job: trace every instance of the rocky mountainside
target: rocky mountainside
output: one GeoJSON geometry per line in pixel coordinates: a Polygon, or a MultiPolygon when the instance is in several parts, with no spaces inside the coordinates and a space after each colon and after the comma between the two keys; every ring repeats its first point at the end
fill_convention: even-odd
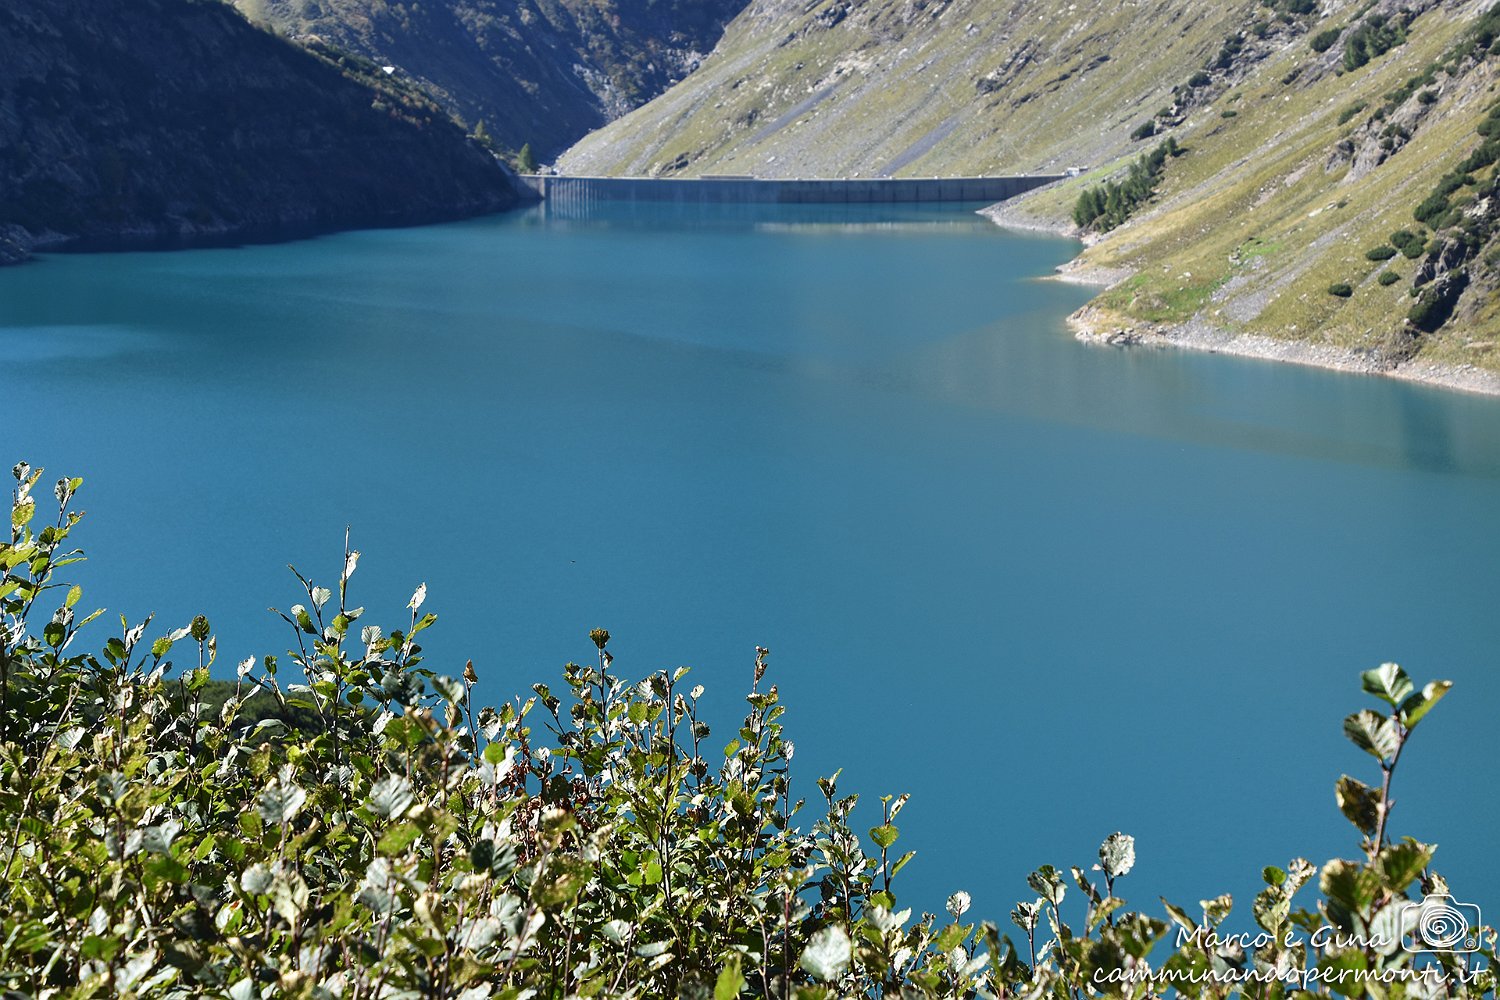
{"type": "Polygon", "coordinates": [[[691,72],[746,0],[310,0],[233,0],[248,15],[298,39],[320,39],[410,75],[472,129],[482,124],[497,146],[515,152],[525,143],[539,157],[548,158],[589,132],[650,99],[691,72]]]}
{"type": "MultiPolygon", "coordinates": [[[[1142,118],[1172,100],[1172,91],[1234,31],[1263,10],[1255,0],[1210,4],[1189,0],[1115,0],[1094,4],[1042,0],[756,0],[731,26],[716,51],[693,76],[654,102],[580,142],[558,162],[567,173],[648,174],[752,173],[762,176],[922,176],[1013,171],[1050,172],[1117,156],[1142,118]]],[[[1301,27],[1266,14],[1274,32],[1289,35],[1301,27]]]]}
{"type": "Polygon", "coordinates": [[[1379,371],[1397,370],[1476,387],[1500,387],[1484,370],[1500,371],[1500,248],[1496,166],[1500,153],[1500,18],[1489,0],[1247,0],[1211,5],[1175,0],[1120,0],[1092,5],[1050,0],[754,0],[697,73],[650,104],[580,142],[558,161],[563,171],[583,174],[934,175],[1078,170],[1080,176],[1019,199],[995,213],[1001,222],[1082,234],[1091,245],[1071,270],[1077,278],[1114,284],[1077,320],[1087,335],[1116,342],[1153,340],[1379,371]]]}
{"type": "Polygon", "coordinates": [[[344,227],[435,221],[498,209],[516,200],[507,177],[490,154],[466,138],[443,111],[411,89],[358,81],[329,61],[249,24],[236,10],[216,0],[7,0],[0,8],[0,256],[14,260],[32,246],[112,247],[282,237],[344,227]]]}
{"type": "MultiPolygon", "coordinates": [[[[1090,245],[1073,269],[1114,282],[1077,321],[1085,334],[1116,342],[1155,341],[1419,377],[1494,392],[1500,370],[1500,179],[1500,5],[1449,0],[1384,0],[1330,9],[1300,40],[1278,48],[1240,79],[1212,85],[1205,103],[1167,130],[1187,154],[1169,159],[1149,198],[1115,228],[1085,227],[1090,245]]],[[[1104,190],[1124,161],[1004,208],[1001,218],[1067,225],[1084,192],[1104,190]]]]}

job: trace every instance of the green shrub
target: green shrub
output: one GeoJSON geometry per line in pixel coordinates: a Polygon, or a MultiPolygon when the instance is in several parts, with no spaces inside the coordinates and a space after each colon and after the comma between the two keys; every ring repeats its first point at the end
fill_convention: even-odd
{"type": "Polygon", "coordinates": [[[1207,72],[1201,71],[1197,71],[1188,79],[1187,86],[1190,89],[1199,88],[1207,85],[1211,82],[1211,78],[1207,72]]]}
{"type": "Polygon", "coordinates": [[[1391,259],[1397,255],[1397,250],[1392,246],[1382,245],[1366,250],[1365,257],[1372,261],[1383,261],[1391,259]]]}
{"type": "Polygon", "coordinates": [[[1442,192],[1434,192],[1422,201],[1413,212],[1414,218],[1434,229],[1441,228],[1442,222],[1450,208],[1448,199],[1442,192]]]}
{"type": "Polygon", "coordinates": [[[1309,40],[1309,44],[1313,51],[1320,53],[1325,52],[1335,44],[1342,33],[1340,28],[1330,28],[1313,35],[1309,40]]]}
{"type": "Polygon", "coordinates": [[[1379,275],[1377,281],[1380,286],[1389,286],[1396,283],[1401,280],[1399,275],[1394,271],[1386,270],[1379,275]]]}
{"type": "Polygon", "coordinates": [[[1406,22],[1403,17],[1392,17],[1382,14],[1372,14],[1350,33],[1345,41],[1343,68],[1348,71],[1356,70],[1406,41],[1406,22]]]}
{"type": "Polygon", "coordinates": [[[1353,291],[1352,287],[1346,283],[1333,283],[1328,288],[1328,294],[1336,297],[1347,298],[1351,296],[1353,291]]]}
{"type": "Polygon", "coordinates": [[[1426,242],[1423,237],[1405,229],[1400,229],[1390,234],[1390,241],[1407,259],[1414,259],[1422,254],[1426,242]]]}
{"type": "Polygon", "coordinates": [[[1417,99],[1419,103],[1426,105],[1430,105],[1436,102],[1438,98],[1438,92],[1434,89],[1426,89],[1417,93],[1417,99]]]}
{"type": "Polygon", "coordinates": [[[1184,151],[1172,137],[1168,137],[1148,154],[1140,156],[1131,166],[1125,180],[1121,182],[1107,182],[1102,185],[1085,189],[1074,204],[1073,217],[1076,224],[1083,228],[1094,228],[1102,232],[1115,228],[1126,220],[1139,205],[1151,197],[1160,178],[1167,158],[1179,156],[1184,151]]]}
{"type": "Polygon", "coordinates": [[[1222,111],[1220,117],[1224,119],[1231,119],[1237,117],[1238,112],[1233,109],[1227,109],[1222,111]]]}
{"type": "Polygon", "coordinates": [[[1229,69],[1233,64],[1234,59],[1243,48],[1244,42],[1242,35],[1235,34],[1227,37],[1216,56],[1208,63],[1207,69],[1229,69]]]}
{"type": "Polygon", "coordinates": [[[1341,126],[1345,124],[1351,119],[1365,110],[1367,106],[1366,102],[1361,101],[1346,107],[1340,111],[1337,120],[1337,124],[1341,126]]]}
{"type": "Polygon", "coordinates": [[[1149,119],[1131,131],[1131,139],[1137,141],[1154,136],[1157,130],[1155,120],[1149,119]]]}
{"type": "MultiPolygon", "coordinates": [[[[817,779],[813,807],[791,798],[791,746],[764,648],[755,651],[743,720],[726,745],[714,737],[684,667],[631,683],[615,671],[608,631],[593,630],[588,665],[567,664],[559,694],[545,684],[498,708],[476,706],[473,663],[451,678],[426,667],[417,638],[435,623],[418,587],[402,627],[384,633],[348,603],[358,553],[347,552],[335,588],[298,577],[299,602],[282,615],[295,635],[291,654],[241,663],[216,712],[205,710],[216,644],[206,617],[151,639],[148,620],[105,640],[97,654],[80,652],[89,617],[73,616],[82,594],[54,577],[71,558],[78,479],[60,480],[55,511],[34,495],[41,471],[16,466],[11,539],[0,543],[0,910],[0,978],[7,996],[401,998],[447,1000],[595,997],[826,1000],[833,997],[1144,997],[1147,984],[1116,992],[1108,978],[1150,968],[1203,977],[1228,968],[1215,938],[1233,905],[1228,895],[1203,900],[1201,920],[1164,901],[1160,917],[1130,909],[1117,893],[1136,865],[1136,840],[1119,831],[1104,838],[1091,871],[1038,866],[1010,916],[1019,938],[971,916],[968,893],[954,892],[941,916],[902,909],[896,879],[913,855],[895,850],[906,795],[882,797],[872,829],[854,826],[855,801],[834,776],[817,779]],[[249,723],[244,708],[253,696],[303,711],[249,723]]],[[[1453,686],[1445,680],[1418,686],[1394,663],[1360,675],[1373,704],[1343,719],[1345,736],[1379,765],[1371,783],[1340,777],[1335,801],[1360,836],[1352,857],[1316,866],[1301,857],[1261,872],[1265,886],[1245,909],[1265,934],[1242,965],[1300,977],[1303,1000],[1349,997],[1318,972],[1352,967],[1400,976],[1411,957],[1398,947],[1326,953],[1288,941],[1379,927],[1446,884],[1432,868],[1436,847],[1391,832],[1392,790],[1413,733],[1453,686]]],[[[1482,1000],[1488,980],[1455,978],[1446,990],[1456,1000],[1482,1000]]],[[[1487,939],[1474,960],[1495,961],[1487,939]]]]}

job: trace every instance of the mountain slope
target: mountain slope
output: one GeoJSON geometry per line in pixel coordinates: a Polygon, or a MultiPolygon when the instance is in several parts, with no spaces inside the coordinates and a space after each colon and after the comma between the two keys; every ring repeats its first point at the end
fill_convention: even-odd
{"type": "MultiPolygon", "coordinates": [[[[1141,120],[1172,99],[1171,89],[1220,48],[1225,37],[1264,9],[1253,0],[1207,5],[1187,0],[1074,4],[1051,0],[831,0],[756,0],[731,26],[717,49],[690,78],[647,106],[580,142],[558,162],[565,172],[585,174],[755,173],[764,176],[936,175],[1055,170],[1117,154],[1141,120]]],[[[1291,35],[1300,25],[1265,12],[1277,35],[1291,35]]]]}
{"type": "Polygon", "coordinates": [[[746,0],[431,0],[425,3],[366,0],[232,0],[250,16],[297,38],[317,37],[410,75],[463,121],[476,128],[481,121],[496,144],[513,151],[528,143],[538,155],[549,157],[583,135],[651,98],[692,70],[746,0]]]}
{"type": "MultiPolygon", "coordinates": [[[[1494,165],[1500,151],[1500,67],[1500,11],[1487,4],[1407,1],[1338,9],[1312,33],[1338,32],[1338,39],[1322,54],[1303,43],[1285,48],[1172,132],[1189,153],[1170,162],[1154,198],[1124,225],[1100,236],[1073,266],[1079,273],[1128,274],[1078,319],[1088,332],[1117,341],[1166,336],[1167,341],[1377,371],[1414,371],[1478,389],[1500,385],[1473,370],[1500,370],[1500,322],[1493,293],[1500,282],[1500,209],[1494,165]],[[1402,43],[1351,69],[1351,42],[1372,18],[1410,16],[1402,43]]],[[[1028,215],[1057,223],[1101,176],[1079,178],[1001,211],[1001,219],[1028,215]]]]}
{"type": "Polygon", "coordinates": [[[466,139],[439,109],[412,93],[377,92],[344,76],[336,67],[251,25],[226,4],[196,0],[10,0],[0,7],[0,253],[15,259],[30,245],[114,246],[240,238],[270,238],[345,227],[434,221],[502,208],[516,200],[507,178],[488,153],[466,139]]]}

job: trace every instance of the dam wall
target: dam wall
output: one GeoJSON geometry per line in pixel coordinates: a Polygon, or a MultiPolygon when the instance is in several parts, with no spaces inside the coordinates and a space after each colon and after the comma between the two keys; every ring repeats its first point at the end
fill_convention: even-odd
{"type": "Polygon", "coordinates": [[[520,183],[557,209],[585,209],[601,203],[638,202],[692,204],[813,204],[999,202],[1063,178],[1063,175],[1023,175],[996,177],[940,178],[766,179],[738,176],[682,178],[589,177],[521,174],[520,183]]]}

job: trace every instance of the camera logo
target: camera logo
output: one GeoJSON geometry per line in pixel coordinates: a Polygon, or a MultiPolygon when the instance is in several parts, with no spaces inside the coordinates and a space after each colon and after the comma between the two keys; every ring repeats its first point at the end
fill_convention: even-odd
{"type": "Polygon", "coordinates": [[[1453,897],[1444,894],[1426,896],[1422,901],[1410,903],[1401,914],[1402,946],[1405,951],[1414,952],[1467,953],[1477,951],[1480,946],[1479,930],[1481,923],[1481,914],[1478,905],[1457,902],[1453,897]]]}

